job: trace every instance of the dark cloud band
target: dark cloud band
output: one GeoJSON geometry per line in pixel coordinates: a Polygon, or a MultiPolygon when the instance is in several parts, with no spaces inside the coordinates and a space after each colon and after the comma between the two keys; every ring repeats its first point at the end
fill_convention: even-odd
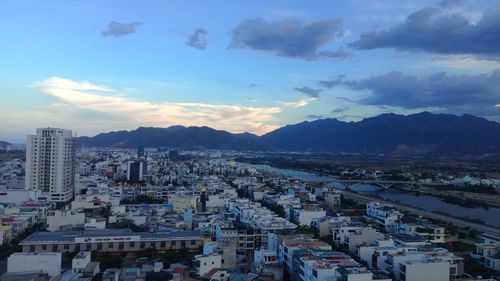
{"type": "Polygon", "coordinates": [[[311,97],[315,98],[319,98],[320,94],[322,90],[323,89],[315,89],[305,86],[307,87],[296,87],[293,89],[299,92],[303,93],[311,97]]]}
{"type": "Polygon", "coordinates": [[[498,58],[500,55],[500,4],[489,8],[482,13],[481,18],[477,23],[470,22],[465,15],[457,12],[450,12],[446,9],[452,6],[457,5],[456,1],[449,0],[440,2],[437,6],[431,7],[427,7],[410,15],[405,22],[396,25],[386,30],[377,30],[365,33],[361,35],[360,39],[349,45],[357,49],[364,49],[391,48],[398,50],[413,51],[422,51],[439,54],[468,54],[490,56],[498,58]]]}
{"type": "Polygon", "coordinates": [[[208,45],[208,41],[207,37],[208,33],[206,29],[200,28],[196,28],[193,32],[189,37],[186,43],[187,46],[195,48],[200,50],[204,50],[206,49],[208,45]]]}
{"type": "Polygon", "coordinates": [[[235,28],[231,32],[232,39],[229,48],[240,49],[249,49],[268,52],[278,56],[308,60],[327,59],[339,59],[349,57],[350,53],[342,49],[335,51],[319,50],[325,45],[344,36],[344,31],[341,20],[335,19],[311,22],[306,22],[293,18],[288,18],[282,20],[271,22],[266,22],[261,19],[248,19],[242,22],[235,28]]]}
{"type": "Polygon", "coordinates": [[[369,95],[357,101],[362,104],[395,106],[410,109],[433,107],[454,113],[472,113],[481,115],[486,112],[490,115],[500,115],[500,111],[494,107],[500,102],[500,70],[478,75],[452,75],[445,73],[439,73],[423,77],[419,77],[398,72],[392,72],[382,75],[359,80],[349,80],[344,76],[338,76],[326,81],[320,81],[321,85],[327,88],[342,86],[358,91],[367,91],[369,95]]]}
{"type": "Polygon", "coordinates": [[[135,33],[138,26],[142,25],[142,23],[140,22],[126,23],[121,23],[113,21],[108,24],[107,29],[102,32],[102,36],[107,37],[119,37],[124,36],[135,33]]]}

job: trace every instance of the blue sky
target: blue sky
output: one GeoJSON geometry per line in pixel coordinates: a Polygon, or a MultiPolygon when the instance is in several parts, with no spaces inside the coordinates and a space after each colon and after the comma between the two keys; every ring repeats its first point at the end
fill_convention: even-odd
{"type": "Polygon", "coordinates": [[[178,124],[189,126],[205,126],[237,132],[265,133],[283,125],[321,118],[336,118],[347,121],[353,121],[387,112],[407,114],[428,110],[438,113],[473,114],[500,121],[500,72],[500,19],[500,1],[395,1],[310,1],[35,1],[8,1],[0,1],[0,112],[1,140],[23,141],[25,135],[42,126],[54,126],[72,129],[80,135],[94,135],[99,132],[148,126],[165,127],[178,124]]]}

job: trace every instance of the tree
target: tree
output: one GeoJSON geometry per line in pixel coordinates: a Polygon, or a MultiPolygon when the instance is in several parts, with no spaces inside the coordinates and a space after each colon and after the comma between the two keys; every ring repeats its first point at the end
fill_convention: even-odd
{"type": "Polygon", "coordinates": [[[123,259],[121,256],[117,255],[111,255],[111,254],[107,252],[100,256],[97,254],[93,256],[96,256],[96,260],[100,262],[100,267],[101,271],[103,271],[109,268],[119,268],[121,267],[123,263],[123,259]]]}
{"type": "Polygon", "coordinates": [[[160,259],[163,260],[166,265],[169,265],[173,263],[177,263],[185,259],[190,257],[190,253],[187,249],[183,249],[177,250],[169,249],[164,252],[165,253],[160,254],[160,259]]]}

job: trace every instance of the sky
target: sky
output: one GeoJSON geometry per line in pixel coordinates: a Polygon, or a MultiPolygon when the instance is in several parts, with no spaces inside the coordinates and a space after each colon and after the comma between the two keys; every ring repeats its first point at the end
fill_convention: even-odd
{"type": "Polygon", "coordinates": [[[439,1],[361,0],[271,1],[267,0],[237,1],[206,0],[158,1],[95,0],[83,1],[32,1],[0,0],[0,140],[24,142],[25,136],[39,127],[58,127],[72,129],[76,134],[92,136],[102,132],[134,129],[138,127],[205,126],[237,133],[249,132],[261,135],[285,125],[325,118],[355,121],[385,113],[410,114],[425,111],[458,115],[471,114],[500,122],[500,0],[447,0],[439,1]]]}

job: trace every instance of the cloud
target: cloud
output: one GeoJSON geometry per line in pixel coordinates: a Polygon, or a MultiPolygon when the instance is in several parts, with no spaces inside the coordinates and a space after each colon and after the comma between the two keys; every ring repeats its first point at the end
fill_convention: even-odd
{"type": "Polygon", "coordinates": [[[259,85],[255,83],[251,83],[250,82],[249,87],[253,87],[251,88],[256,87],[259,85]]]}
{"type": "Polygon", "coordinates": [[[444,73],[438,73],[423,77],[412,76],[401,72],[392,72],[382,75],[359,80],[348,80],[343,76],[334,77],[330,80],[319,83],[328,88],[337,86],[344,86],[353,90],[368,92],[366,96],[355,102],[368,105],[382,105],[402,107],[406,109],[431,108],[452,113],[470,113],[480,115],[500,115],[500,111],[496,110],[494,106],[500,101],[500,69],[493,72],[476,75],[455,75],[444,73]]]}
{"type": "Polygon", "coordinates": [[[309,119],[321,119],[326,118],[322,115],[310,114],[312,115],[307,115],[306,118],[309,119]]]}
{"type": "Polygon", "coordinates": [[[135,33],[136,31],[136,27],[137,27],[143,24],[141,22],[123,23],[113,21],[108,24],[107,29],[102,32],[102,36],[107,37],[120,37],[135,33]]]}
{"type": "Polygon", "coordinates": [[[292,102],[280,102],[281,106],[287,108],[287,107],[294,108],[302,107],[307,105],[311,102],[317,100],[317,98],[311,97],[310,98],[304,99],[298,101],[292,102]]]}
{"type": "Polygon", "coordinates": [[[319,98],[320,94],[322,90],[323,89],[315,89],[305,86],[307,87],[294,87],[293,89],[297,91],[305,94],[313,98],[319,98]]]}
{"type": "Polygon", "coordinates": [[[339,107],[338,107],[332,110],[332,113],[339,113],[344,112],[350,109],[349,108],[348,106],[341,106],[339,107]]]}
{"type": "Polygon", "coordinates": [[[259,134],[268,132],[279,127],[273,123],[275,115],[288,108],[298,107],[307,105],[310,100],[301,100],[296,102],[282,103],[275,106],[263,107],[252,107],[235,104],[216,104],[194,103],[170,102],[152,103],[148,101],[127,98],[107,86],[95,84],[87,81],[75,81],[58,77],[52,77],[37,84],[38,89],[56,99],[59,106],[66,105],[68,113],[80,111],[87,113],[92,112],[104,114],[109,117],[106,121],[114,125],[107,130],[115,130],[121,128],[126,128],[130,129],[134,126],[154,126],[165,127],[169,125],[199,126],[204,125],[233,132],[242,132],[249,131],[259,134]]]}
{"type": "Polygon", "coordinates": [[[358,121],[366,118],[366,116],[356,115],[344,115],[337,117],[338,120],[345,121],[358,121]]]}
{"type": "Polygon", "coordinates": [[[500,61],[496,60],[492,60],[484,59],[480,57],[469,55],[448,55],[444,56],[435,56],[427,59],[423,61],[423,67],[428,67],[428,66],[459,70],[471,71],[480,72],[492,71],[500,69],[500,61]]]}
{"type": "Polygon", "coordinates": [[[438,6],[426,7],[410,15],[404,22],[397,24],[386,30],[375,30],[362,34],[359,39],[350,45],[357,49],[365,49],[390,48],[405,51],[423,51],[438,54],[466,54],[495,57],[500,56],[500,3],[483,11],[478,21],[474,22],[468,16],[466,12],[450,11],[449,8],[455,6],[457,1],[442,1],[438,6]]]}
{"type": "MultiPolygon", "coordinates": [[[[345,82],[346,75],[342,74],[343,75],[338,75],[333,77],[329,80],[327,80],[319,81],[319,84],[324,87],[329,88],[331,88],[338,85],[343,83],[344,82],[345,82]]],[[[350,101],[352,100],[347,100],[350,101]]]]}
{"type": "Polygon", "coordinates": [[[442,0],[436,5],[438,6],[447,9],[455,7],[461,5],[463,2],[463,0],[442,0]]]}
{"type": "Polygon", "coordinates": [[[342,48],[337,49],[339,50],[333,51],[320,51],[318,52],[318,56],[323,58],[338,59],[343,59],[350,58],[354,56],[353,53],[346,50],[342,48]]]}
{"type": "Polygon", "coordinates": [[[294,17],[290,17],[278,21],[270,22],[266,22],[260,18],[256,19],[246,19],[231,31],[232,40],[229,47],[235,49],[249,49],[271,53],[275,55],[284,57],[309,60],[343,58],[348,57],[348,53],[342,49],[335,51],[319,50],[332,41],[342,39],[345,33],[340,20],[334,19],[310,22],[302,21],[294,17]]]}
{"type": "Polygon", "coordinates": [[[208,44],[207,37],[208,33],[206,29],[200,28],[196,28],[198,29],[195,29],[186,42],[186,45],[200,50],[204,50],[206,49],[208,44]]]}

